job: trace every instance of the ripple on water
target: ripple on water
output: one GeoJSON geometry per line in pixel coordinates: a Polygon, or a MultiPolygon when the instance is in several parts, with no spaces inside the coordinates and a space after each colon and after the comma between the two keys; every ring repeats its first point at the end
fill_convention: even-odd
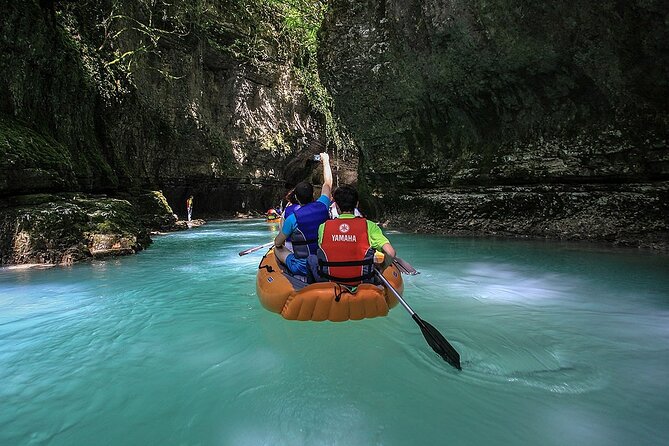
{"type": "Polygon", "coordinates": [[[505,386],[506,390],[515,391],[520,387],[559,394],[580,394],[602,389],[606,386],[606,378],[599,369],[590,365],[574,363],[561,359],[558,352],[546,350],[540,351],[532,351],[521,349],[510,352],[506,351],[504,355],[494,355],[484,356],[480,353],[465,349],[461,353],[462,357],[463,379],[482,384],[488,383],[497,384],[505,382],[515,384],[516,388],[505,386]]]}
{"type": "Polygon", "coordinates": [[[406,256],[424,274],[406,278],[405,296],[414,309],[438,329],[461,354],[463,371],[457,371],[434,353],[409,315],[400,306],[384,318],[338,324],[289,322],[261,308],[255,293],[255,276],[263,251],[239,258],[240,250],[268,242],[273,236],[262,221],[216,223],[159,238],[152,248],[135,256],[44,271],[0,271],[0,444],[92,444],[99,438],[110,444],[134,444],[445,444],[593,444],[657,444],[656,438],[666,438],[668,314],[667,276],[615,257],[608,260],[618,269],[600,267],[592,273],[600,258],[578,262],[582,254],[567,255],[556,264],[552,251],[541,249],[541,257],[521,248],[515,255],[475,241],[459,245],[432,238],[417,249],[425,236],[393,234],[406,256]],[[634,283],[617,272],[629,270],[642,279],[634,283]],[[420,266],[420,257],[434,260],[420,266]],[[449,262],[441,269],[445,251],[449,262]],[[571,427],[571,437],[562,436],[571,427]]]}
{"type": "Polygon", "coordinates": [[[607,377],[597,368],[589,364],[573,362],[564,358],[558,349],[545,347],[552,344],[544,339],[530,340],[526,338],[514,341],[503,337],[485,342],[471,338],[466,331],[459,332],[457,340],[449,336],[448,341],[460,354],[462,370],[457,371],[432,350],[420,333],[409,330],[398,329],[396,337],[410,341],[399,344],[406,354],[413,361],[431,370],[435,374],[460,381],[464,384],[491,385],[510,392],[517,392],[521,388],[531,391],[548,392],[558,394],[580,394],[602,389],[607,385],[607,377]],[[477,350],[476,346],[485,346],[489,347],[477,350]]]}
{"type": "Polygon", "coordinates": [[[244,417],[233,426],[228,426],[220,433],[226,444],[254,445],[259,444],[283,444],[286,438],[291,438],[291,444],[375,444],[373,439],[379,432],[369,426],[378,426],[381,421],[374,411],[369,411],[364,402],[348,399],[345,394],[335,395],[329,390],[332,386],[331,377],[306,373],[301,376],[286,376],[282,374],[277,377],[280,382],[280,387],[275,383],[266,383],[245,390],[239,393],[234,404],[236,411],[243,413],[255,413],[255,417],[244,417]],[[345,441],[341,441],[342,437],[342,426],[346,426],[345,441]]]}

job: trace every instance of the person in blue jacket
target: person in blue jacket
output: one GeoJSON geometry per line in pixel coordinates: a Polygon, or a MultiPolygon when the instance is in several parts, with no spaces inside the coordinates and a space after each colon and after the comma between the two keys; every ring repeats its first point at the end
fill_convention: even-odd
{"type": "Polygon", "coordinates": [[[286,217],[279,234],[274,240],[276,258],[287,266],[291,273],[306,276],[307,272],[306,261],[310,254],[316,254],[318,247],[318,230],[320,225],[329,219],[330,196],[332,187],[332,173],[328,153],[321,153],[320,157],[323,167],[324,184],[323,184],[320,197],[315,201],[313,197],[313,185],[308,182],[301,182],[295,186],[295,194],[296,200],[300,206],[290,215],[286,217]],[[286,240],[292,243],[293,253],[285,247],[286,240]]]}

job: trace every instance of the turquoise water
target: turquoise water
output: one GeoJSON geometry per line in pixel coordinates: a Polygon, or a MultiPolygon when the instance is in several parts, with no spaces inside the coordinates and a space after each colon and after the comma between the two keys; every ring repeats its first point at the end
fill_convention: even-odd
{"type": "Polygon", "coordinates": [[[151,248],[135,256],[44,270],[0,270],[0,445],[441,445],[659,445],[669,438],[669,257],[549,243],[450,238],[389,233],[400,255],[423,273],[406,279],[405,298],[418,314],[440,330],[461,354],[463,369],[460,373],[434,354],[405,310],[398,306],[385,318],[336,324],[287,321],[261,308],[255,294],[255,273],[262,251],[239,258],[238,251],[270,241],[274,226],[258,221],[225,221],[157,238],[151,248]]]}

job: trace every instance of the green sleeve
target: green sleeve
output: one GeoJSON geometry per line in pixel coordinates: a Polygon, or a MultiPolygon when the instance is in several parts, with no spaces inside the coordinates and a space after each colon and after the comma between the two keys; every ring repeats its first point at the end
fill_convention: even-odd
{"type": "Polygon", "coordinates": [[[324,227],[325,223],[323,223],[319,226],[318,235],[318,244],[321,245],[322,243],[323,236],[324,232],[324,227]]]}
{"type": "Polygon", "coordinates": [[[367,220],[367,224],[368,236],[371,247],[378,251],[381,251],[381,249],[386,243],[390,243],[389,241],[382,232],[382,231],[376,223],[369,220],[367,220]]]}

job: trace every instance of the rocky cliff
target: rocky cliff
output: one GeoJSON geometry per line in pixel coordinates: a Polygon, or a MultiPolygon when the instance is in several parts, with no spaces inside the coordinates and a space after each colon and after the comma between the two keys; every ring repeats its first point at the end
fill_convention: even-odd
{"type": "Polygon", "coordinates": [[[33,146],[29,153],[14,153],[15,159],[0,166],[11,181],[0,193],[22,193],[48,189],[99,191],[129,190],[136,188],[162,188],[177,212],[182,213],[183,201],[193,192],[200,212],[238,211],[249,202],[258,210],[274,202],[284,189],[284,179],[294,180],[310,169],[305,159],[325,144],[322,116],[311,108],[286,53],[256,29],[259,11],[248,11],[242,3],[198,2],[191,6],[157,2],[114,1],[91,4],[23,0],[3,4],[3,20],[0,94],[3,127],[17,133],[27,131],[53,142],[58,151],[38,159],[33,146]],[[307,148],[310,152],[299,158],[307,148]]]}
{"type": "Polygon", "coordinates": [[[38,250],[15,247],[41,244],[19,242],[30,227],[33,241],[55,237],[63,227],[72,227],[60,212],[77,214],[82,226],[72,238],[92,248],[94,233],[133,234],[133,250],[147,245],[147,231],[166,228],[160,224],[99,232],[100,228],[123,227],[114,218],[100,226],[99,216],[111,205],[119,216],[141,203],[149,190],[161,190],[170,204],[156,210],[160,222],[171,218],[173,211],[184,218],[186,197],[195,195],[194,217],[264,210],[276,204],[286,191],[286,185],[312,176],[315,165],[308,160],[326,145],[326,118],[307,98],[311,92],[296,66],[307,67],[309,53],[299,46],[291,47],[300,31],[282,25],[281,9],[268,2],[216,2],[203,0],[184,4],[156,1],[109,0],[95,3],[45,0],[24,0],[16,2],[1,1],[0,55],[0,194],[2,263],[67,260],[66,247],[41,257],[38,250]],[[52,212],[41,227],[26,225],[32,215],[45,215],[52,212]],[[122,199],[126,204],[108,201],[122,199]]]}
{"type": "Polygon", "coordinates": [[[453,233],[498,234],[616,241],[637,246],[668,246],[669,180],[669,4],[659,1],[575,3],[571,2],[403,0],[334,0],[322,29],[320,55],[321,76],[334,97],[335,111],[360,147],[360,181],[370,197],[367,204],[379,218],[417,230],[439,230],[453,233]]]}
{"type": "Polygon", "coordinates": [[[288,185],[304,179],[319,180],[310,156],[326,147],[332,152],[337,182],[359,182],[366,211],[384,221],[413,230],[599,240],[664,249],[667,245],[669,205],[669,4],[660,0],[540,3],[527,1],[366,0],[228,1],[103,0],[99,2],[52,0],[0,1],[0,263],[67,262],[96,255],[133,252],[149,244],[149,231],[174,227],[173,212],[184,217],[186,197],[195,195],[195,217],[262,210],[276,204],[288,185]]]}

